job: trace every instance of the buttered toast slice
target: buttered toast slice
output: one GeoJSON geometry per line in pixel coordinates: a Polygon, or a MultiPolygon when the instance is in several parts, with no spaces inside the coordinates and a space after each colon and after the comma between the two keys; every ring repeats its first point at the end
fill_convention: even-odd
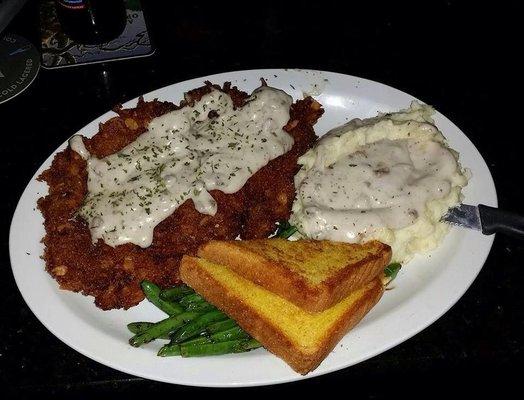
{"type": "Polygon", "coordinates": [[[380,274],[391,259],[391,247],[375,240],[362,244],[353,244],[325,241],[303,240],[295,241],[273,238],[269,239],[237,241],[210,241],[199,249],[198,255],[210,261],[227,266],[245,278],[283,297],[307,311],[316,312],[324,310],[337,303],[351,292],[362,287],[380,274]]]}
{"type": "Polygon", "coordinates": [[[383,293],[383,286],[380,279],[376,278],[357,291],[353,292],[336,305],[320,313],[309,313],[283,298],[235,273],[227,267],[199,258],[184,256],[180,269],[181,277],[184,282],[192,287],[206,299],[227,314],[268,350],[281,358],[299,373],[305,374],[317,367],[346,333],[361,320],[378,301],[383,293]]]}

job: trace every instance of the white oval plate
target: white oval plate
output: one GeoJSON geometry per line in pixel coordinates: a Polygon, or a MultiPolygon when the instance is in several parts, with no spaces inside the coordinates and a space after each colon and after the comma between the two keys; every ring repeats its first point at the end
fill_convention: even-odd
{"type": "MultiPolygon", "coordinates": [[[[10,234],[10,252],[12,268],[19,290],[33,313],[58,338],[77,351],[105,365],[130,374],[165,382],[198,386],[234,387],[273,384],[309,378],[348,367],[381,353],[413,336],[439,318],[462,296],[478,274],[491,248],[493,237],[454,227],[437,250],[425,256],[419,256],[403,268],[395,282],[395,289],[386,292],[379,304],[347,335],[317,369],[305,377],[294,372],[283,361],[262,349],[242,354],[190,359],[156,357],[159,343],[152,343],[138,349],[129,346],[126,324],[133,321],[162,319],[163,314],[146,301],[127,311],[117,310],[103,311],[95,307],[92,298],[61,290],[44,269],[42,238],[44,234],[43,219],[36,207],[36,200],[47,192],[47,186],[35,180],[36,176],[49,167],[53,158],[53,153],[43,164],[25,189],[13,217],[10,234]]],[[[326,112],[314,129],[320,135],[351,118],[376,116],[377,111],[392,111],[407,107],[414,97],[382,84],[351,76],[321,71],[273,69],[241,71],[214,75],[181,82],[146,94],[146,100],[157,98],[178,103],[186,91],[202,85],[205,80],[220,84],[229,81],[248,92],[259,86],[261,76],[271,85],[285,90],[296,99],[302,98],[304,92],[311,94],[324,106],[326,112]]],[[[478,151],[464,133],[442,114],[436,113],[436,124],[448,139],[451,147],[459,151],[461,164],[472,171],[473,177],[464,191],[466,203],[497,206],[496,191],[489,170],[478,151]]],[[[115,114],[108,112],[84,127],[79,133],[89,137],[97,132],[98,124],[115,114]]],[[[137,104],[135,98],[124,105],[129,108],[137,104]]],[[[65,149],[66,141],[57,150],[65,149]]]]}

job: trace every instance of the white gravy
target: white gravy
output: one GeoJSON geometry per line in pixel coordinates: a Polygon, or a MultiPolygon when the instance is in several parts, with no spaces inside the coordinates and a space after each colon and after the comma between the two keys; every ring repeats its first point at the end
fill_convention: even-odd
{"type": "Polygon", "coordinates": [[[392,140],[386,138],[375,142],[361,146],[355,151],[340,155],[336,161],[326,167],[316,166],[308,172],[297,188],[297,196],[302,203],[301,215],[295,216],[300,222],[301,230],[310,237],[317,239],[328,239],[347,242],[358,242],[365,236],[380,228],[400,229],[412,224],[417,220],[418,216],[425,212],[427,202],[445,197],[450,192],[452,179],[459,167],[454,155],[440,143],[431,140],[415,139],[406,139],[392,140]]]}
{"type": "Polygon", "coordinates": [[[233,193],[241,189],[248,179],[271,160],[289,151],[294,143],[293,138],[281,128],[289,121],[289,109],[293,99],[283,91],[269,87],[261,87],[255,90],[243,108],[234,109],[232,100],[227,94],[214,89],[193,105],[170,112],[151,121],[146,132],[119,152],[101,159],[90,155],[79,136],[70,138],[70,147],[88,162],[88,194],[78,214],[88,222],[93,242],[102,239],[110,246],[132,243],[145,248],[151,245],[155,226],[171,214],[186,200],[192,199],[199,213],[214,215],[217,211],[217,204],[208,191],[219,190],[225,193],[233,193]]]}

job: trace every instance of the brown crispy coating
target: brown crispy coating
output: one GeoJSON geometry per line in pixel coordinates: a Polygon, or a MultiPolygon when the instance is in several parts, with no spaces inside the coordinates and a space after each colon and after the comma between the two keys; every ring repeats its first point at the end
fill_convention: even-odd
{"type": "MultiPolygon", "coordinates": [[[[49,185],[49,194],[38,201],[38,205],[45,219],[44,256],[47,271],[59,282],[61,288],[94,296],[96,305],[103,309],[128,308],[139,303],[144,297],[139,285],[140,281],[148,279],[163,287],[179,283],[179,263],[184,254],[195,255],[199,246],[210,240],[224,240],[233,239],[239,235],[243,238],[265,238],[274,231],[278,221],[288,219],[294,196],[293,178],[298,169],[297,158],[312,146],[316,138],[312,126],[323,113],[319,103],[308,97],[292,105],[289,124],[284,128],[294,137],[295,144],[289,152],[271,161],[251,177],[240,191],[232,194],[215,191],[210,192],[218,204],[218,212],[213,216],[201,214],[194,207],[192,200],[187,201],[155,228],[152,245],[145,249],[129,244],[112,247],[100,240],[93,245],[87,223],[75,215],[87,192],[87,179],[86,162],[75,152],[68,148],[56,155],[50,168],[38,178],[49,185]]],[[[151,119],[191,103],[210,91],[212,86],[221,89],[232,97],[235,106],[241,107],[248,95],[227,83],[221,88],[207,82],[205,86],[188,92],[179,106],[167,102],[139,100],[137,107],[129,109],[116,108],[117,116],[100,125],[99,132],[90,139],[83,139],[87,149],[94,155],[101,158],[121,150],[145,131],[151,119]]]]}

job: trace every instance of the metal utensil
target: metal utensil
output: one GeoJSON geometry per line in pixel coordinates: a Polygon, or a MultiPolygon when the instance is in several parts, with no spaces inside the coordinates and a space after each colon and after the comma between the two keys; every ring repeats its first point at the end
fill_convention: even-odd
{"type": "Polygon", "coordinates": [[[485,205],[480,205],[476,206],[464,204],[458,206],[450,209],[446,215],[441,219],[443,221],[466,228],[480,230],[483,234],[488,235],[496,233],[503,233],[520,239],[524,239],[524,216],[485,205]]]}

